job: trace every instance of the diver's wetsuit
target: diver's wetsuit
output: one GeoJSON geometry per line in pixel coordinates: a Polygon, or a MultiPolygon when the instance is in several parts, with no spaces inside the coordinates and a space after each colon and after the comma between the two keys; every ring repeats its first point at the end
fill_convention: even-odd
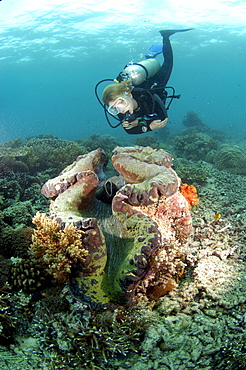
{"type": "Polygon", "coordinates": [[[134,99],[138,102],[138,108],[134,110],[133,115],[123,114],[118,114],[119,119],[123,122],[129,119],[129,123],[136,119],[139,119],[138,125],[130,129],[124,129],[129,134],[139,134],[144,133],[148,131],[152,131],[149,126],[152,121],[158,119],[163,120],[167,118],[167,114],[164,102],[167,96],[163,93],[163,98],[161,99],[158,94],[150,91],[143,88],[134,88],[132,91],[132,95],[134,99]]]}
{"type": "Polygon", "coordinates": [[[160,31],[163,38],[163,49],[162,49],[164,61],[158,72],[152,77],[143,82],[142,84],[132,90],[133,98],[138,102],[138,108],[133,113],[132,118],[128,119],[128,114],[119,114],[118,116],[121,121],[127,121],[131,122],[137,118],[139,121],[138,125],[130,129],[123,128],[129,134],[140,134],[148,131],[152,131],[149,126],[153,120],[163,120],[168,117],[165,107],[166,93],[164,89],[170,77],[173,66],[173,53],[169,37],[177,32],[184,32],[192,29],[174,30],[164,30],[160,31]],[[159,88],[163,87],[163,89],[159,88]]]}

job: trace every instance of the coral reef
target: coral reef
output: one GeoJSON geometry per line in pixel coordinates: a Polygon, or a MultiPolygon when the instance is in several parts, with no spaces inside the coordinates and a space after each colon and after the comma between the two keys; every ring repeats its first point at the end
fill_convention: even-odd
{"type": "Polygon", "coordinates": [[[185,117],[184,118],[182,122],[184,126],[189,127],[194,127],[198,129],[200,128],[204,128],[205,126],[204,122],[203,124],[197,113],[193,111],[188,111],[190,112],[187,112],[185,117]]]}
{"type": "Polygon", "coordinates": [[[53,167],[58,172],[72,161],[76,157],[86,152],[86,148],[84,146],[77,143],[59,139],[51,135],[43,135],[30,138],[23,141],[19,139],[13,140],[0,145],[0,171],[27,172],[31,175],[35,175],[37,172],[47,170],[52,171],[53,167]]]}
{"type": "MultiPolygon", "coordinates": [[[[155,240],[150,240],[161,227],[154,218],[161,205],[168,207],[167,199],[175,198],[175,193],[163,201],[160,193],[157,203],[149,198],[149,188],[136,183],[120,184],[118,194],[123,196],[116,201],[131,212],[147,213],[126,225],[130,227],[131,238],[125,238],[126,232],[112,212],[109,202],[104,204],[92,195],[86,207],[78,210],[73,202],[70,215],[75,217],[73,212],[77,209],[77,228],[82,230],[82,247],[88,250],[101,243],[109,252],[118,251],[111,263],[106,266],[108,276],[117,273],[120,280],[109,279],[110,284],[119,284],[123,294],[127,293],[128,281],[123,282],[127,274],[120,276],[118,266],[130,267],[129,274],[137,279],[131,298],[135,304],[132,309],[125,305],[109,303],[103,310],[86,299],[87,285],[97,291],[97,283],[87,274],[88,258],[76,265],[76,275],[72,266],[69,284],[60,284],[54,279],[36,291],[24,291],[21,285],[12,289],[11,272],[12,261],[18,261],[20,256],[25,263],[31,258],[27,253],[32,229],[17,222],[29,222],[30,215],[38,210],[48,213],[47,200],[39,192],[42,184],[50,178],[57,175],[59,170],[47,167],[36,176],[31,176],[27,173],[0,172],[0,198],[1,202],[0,221],[1,243],[0,260],[0,346],[1,368],[8,369],[44,370],[52,368],[56,369],[121,370],[185,369],[228,370],[244,369],[246,361],[245,345],[246,319],[245,238],[246,220],[245,197],[246,180],[244,176],[216,169],[213,164],[202,161],[194,162],[177,158],[175,162],[175,170],[183,181],[197,186],[200,203],[192,209],[194,234],[179,242],[174,229],[175,217],[167,238],[163,242],[163,246],[147,259],[148,266],[143,280],[136,275],[137,265],[141,269],[145,262],[138,248],[132,248],[137,239],[133,234],[135,229],[141,244],[142,229],[144,234],[151,224],[150,236],[144,240],[154,246],[155,240]],[[16,203],[30,201],[32,207],[27,209],[29,217],[12,217],[8,208],[16,203]],[[144,199],[148,203],[145,207],[140,203],[144,199]],[[92,237],[101,238],[100,243],[92,237]],[[146,227],[140,223],[146,220],[146,227]],[[121,193],[125,188],[126,196],[121,193]]],[[[7,146],[18,151],[22,144],[21,140],[15,140],[7,146]]],[[[106,192],[111,193],[111,180],[106,179],[106,192]]],[[[102,266],[107,260],[99,258],[100,272],[104,274],[102,266]]],[[[46,137],[46,145],[50,140],[58,143],[58,139],[46,137]]],[[[65,227],[62,220],[58,221],[60,229],[65,227]]],[[[91,177],[99,182],[96,174],[91,172],[91,177]]],[[[13,214],[18,208],[11,207],[13,214]]],[[[64,197],[70,188],[65,188],[64,197]]]]}
{"type": "Polygon", "coordinates": [[[114,148],[120,144],[118,140],[116,140],[113,136],[107,135],[92,134],[88,139],[83,140],[79,140],[77,141],[80,145],[84,146],[89,149],[88,150],[89,152],[97,149],[98,148],[102,148],[108,156],[111,153],[114,148]]]}
{"type": "Polygon", "coordinates": [[[31,201],[33,205],[36,202],[41,203],[40,190],[41,186],[40,185],[40,180],[36,177],[31,176],[25,173],[16,173],[9,171],[8,172],[0,173],[0,208],[4,209],[13,204],[19,201],[23,202],[24,201],[31,201]]]}
{"type": "Polygon", "coordinates": [[[145,135],[144,137],[142,136],[137,137],[135,141],[135,144],[138,146],[145,146],[143,147],[149,146],[156,149],[159,149],[160,145],[159,141],[158,140],[155,136],[151,135],[145,135]]]}
{"type": "Polygon", "coordinates": [[[46,272],[52,275],[60,282],[66,281],[71,271],[72,266],[78,262],[82,262],[87,254],[87,251],[82,246],[81,238],[82,236],[82,231],[76,229],[76,227],[71,224],[67,226],[62,231],[56,221],[49,219],[45,214],[41,214],[38,212],[32,221],[37,227],[32,237],[32,243],[30,247],[30,251],[35,261],[45,268],[46,272]]]}
{"type": "MultiPolygon", "coordinates": [[[[139,346],[143,338],[145,330],[150,324],[155,322],[156,318],[152,317],[142,310],[136,309],[127,310],[121,309],[98,312],[91,312],[90,317],[86,316],[88,313],[84,308],[82,303],[72,303],[66,310],[67,312],[66,317],[62,312],[56,313],[52,324],[46,314],[46,306],[41,301],[40,307],[44,313],[43,317],[37,316],[34,320],[34,328],[38,328],[38,332],[34,330],[32,331],[35,339],[41,342],[42,351],[49,356],[45,356],[54,369],[61,369],[69,365],[78,369],[113,369],[112,362],[117,358],[123,358],[138,352],[139,346]]],[[[56,298],[60,300],[62,296],[56,298]]]]}
{"type": "Polygon", "coordinates": [[[25,201],[27,202],[20,202],[13,204],[5,209],[3,211],[3,221],[8,225],[14,228],[21,225],[31,226],[32,224],[32,214],[34,213],[31,202],[29,201],[25,201]]]}
{"type": "Polygon", "coordinates": [[[12,256],[17,257],[26,258],[28,255],[28,250],[31,240],[31,235],[33,231],[32,227],[32,219],[37,210],[48,211],[48,203],[45,197],[40,192],[41,188],[40,181],[37,177],[31,176],[27,173],[16,173],[8,171],[9,172],[0,173],[0,202],[1,216],[0,227],[1,231],[0,246],[0,253],[8,258],[12,256]]]}
{"type": "Polygon", "coordinates": [[[184,135],[188,134],[189,135],[195,132],[197,132],[204,133],[208,135],[213,139],[217,141],[224,142],[227,137],[225,133],[225,132],[215,129],[209,127],[205,124],[202,121],[199,117],[197,113],[193,111],[188,111],[182,122],[182,124],[188,128],[184,130],[184,135]]]}
{"type": "Polygon", "coordinates": [[[14,257],[24,258],[28,257],[28,249],[30,245],[33,232],[33,228],[29,227],[23,227],[21,225],[15,229],[11,227],[6,227],[5,224],[1,231],[0,248],[0,253],[7,258],[14,257]]]}
{"type": "Polygon", "coordinates": [[[213,151],[217,150],[218,146],[218,142],[205,133],[195,131],[191,133],[181,135],[174,138],[174,148],[177,156],[183,157],[189,160],[201,160],[206,161],[207,156],[213,151]]]}
{"type": "Polygon", "coordinates": [[[183,183],[191,183],[198,185],[203,185],[209,180],[210,174],[204,167],[203,164],[196,161],[189,160],[182,158],[175,158],[174,168],[177,173],[182,179],[183,183]]]}
{"type": "Polygon", "coordinates": [[[212,154],[211,159],[217,169],[221,170],[225,170],[231,173],[246,175],[246,156],[245,152],[238,146],[225,144],[220,146],[216,152],[216,153],[212,154]]]}
{"type": "Polygon", "coordinates": [[[3,172],[11,171],[16,172],[28,172],[28,167],[23,161],[17,160],[15,157],[7,155],[1,158],[0,159],[0,171],[3,172]]]}
{"type": "Polygon", "coordinates": [[[142,293],[157,298],[174,288],[178,279],[182,274],[185,265],[180,261],[185,257],[174,247],[175,241],[180,242],[184,241],[192,232],[191,218],[186,200],[179,191],[180,180],[176,174],[171,168],[172,162],[172,156],[163,150],[156,150],[149,147],[142,147],[137,146],[126,148],[118,147],[113,151],[112,164],[128,184],[119,189],[112,202],[112,212],[108,206],[107,210],[102,212],[103,207],[95,197],[96,191],[99,183],[98,176],[103,178],[102,169],[106,162],[105,153],[100,149],[93,151],[87,155],[78,158],[76,162],[64,170],[62,174],[44,184],[42,190],[43,194],[53,198],[50,209],[50,217],[58,222],[63,227],[72,224],[83,232],[82,239],[83,246],[89,253],[84,266],[81,267],[79,283],[81,290],[94,301],[105,303],[109,300],[119,300],[121,296],[129,303],[140,293],[139,285],[141,285],[142,293]],[[98,221],[94,216],[97,206],[101,211],[98,221]],[[143,280],[149,270],[148,279],[143,280]],[[162,273],[157,272],[162,265],[162,273]],[[168,252],[169,247],[173,252],[168,252]]]}
{"type": "Polygon", "coordinates": [[[47,282],[47,277],[42,268],[35,263],[27,259],[23,259],[13,264],[10,271],[11,277],[9,281],[14,289],[20,290],[21,289],[25,292],[31,292],[39,290],[43,288],[47,282]]]}
{"type": "Polygon", "coordinates": [[[0,287],[0,346],[3,345],[7,346],[14,342],[14,336],[13,338],[14,332],[15,322],[16,320],[11,309],[10,299],[10,295],[7,287],[0,287]]]}

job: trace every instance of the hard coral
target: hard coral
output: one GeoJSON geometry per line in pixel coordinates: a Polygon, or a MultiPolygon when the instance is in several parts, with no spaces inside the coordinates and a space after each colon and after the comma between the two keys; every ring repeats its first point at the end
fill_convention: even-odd
{"type": "Polygon", "coordinates": [[[180,186],[180,190],[181,194],[185,197],[189,204],[189,209],[192,209],[192,205],[198,205],[199,201],[197,194],[197,190],[194,185],[189,185],[185,183],[186,184],[184,184],[180,186]]]}
{"type": "Polygon", "coordinates": [[[225,170],[229,172],[237,174],[246,175],[246,155],[243,150],[239,147],[235,145],[234,146],[225,144],[220,146],[218,150],[214,156],[213,161],[215,165],[216,168],[220,170],[225,170]]]}
{"type": "Polygon", "coordinates": [[[14,289],[21,289],[25,292],[32,292],[43,288],[45,283],[47,282],[45,274],[43,270],[33,262],[27,259],[23,259],[11,267],[11,273],[10,282],[14,289]]]}
{"type": "Polygon", "coordinates": [[[201,132],[194,131],[194,132],[184,135],[177,136],[174,140],[175,150],[178,156],[183,157],[190,160],[206,160],[208,155],[213,151],[217,149],[218,143],[210,136],[205,133],[201,132]]]}
{"type": "Polygon", "coordinates": [[[0,254],[8,258],[12,257],[19,257],[23,258],[28,257],[28,249],[31,243],[31,239],[33,231],[32,227],[14,228],[8,226],[3,228],[1,231],[0,246],[0,254]]]}
{"type": "Polygon", "coordinates": [[[33,219],[33,223],[37,226],[37,230],[34,230],[30,251],[33,256],[40,264],[44,266],[47,272],[55,277],[59,282],[63,282],[67,280],[70,273],[72,265],[78,262],[82,262],[87,254],[87,251],[82,246],[81,238],[82,234],[82,230],[77,230],[75,226],[71,224],[67,226],[62,230],[56,221],[50,219],[44,214],[38,212],[33,219]]]}
{"type": "Polygon", "coordinates": [[[79,144],[85,146],[90,151],[92,151],[98,148],[102,148],[107,154],[111,153],[111,152],[119,143],[115,138],[109,135],[105,135],[93,134],[87,139],[78,141],[79,144]]]}
{"type": "Polygon", "coordinates": [[[212,175],[211,174],[202,163],[198,165],[196,161],[187,160],[183,158],[175,158],[175,164],[174,168],[178,175],[182,178],[182,182],[185,183],[190,183],[190,182],[202,185],[207,182],[208,178],[212,175]]]}
{"type": "Polygon", "coordinates": [[[144,137],[140,137],[142,136],[137,137],[136,142],[135,140],[136,145],[141,146],[145,146],[143,147],[149,146],[153,148],[159,148],[160,146],[160,144],[156,137],[151,135],[144,135],[144,137]]]}
{"type": "Polygon", "coordinates": [[[1,158],[0,159],[0,172],[12,171],[15,172],[28,172],[28,166],[22,161],[16,159],[15,157],[9,155],[1,158]]]}
{"type": "Polygon", "coordinates": [[[18,202],[11,205],[3,210],[3,213],[4,221],[6,224],[15,228],[21,225],[31,226],[32,222],[33,208],[31,202],[32,201],[26,201],[22,202],[18,202]]]}
{"type": "Polygon", "coordinates": [[[75,158],[79,155],[86,152],[86,148],[78,143],[70,142],[65,140],[61,140],[51,135],[41,135],[26,139],[24,142],[19,139],[7,142],[3,145],[0,144],[0,171],[12,171],[20,173],[28,172],[30,174],[36,174],[40,171],[43,171],[49,169],[49,172],[53,170],[56,173],[61,170],[75,158]]]}

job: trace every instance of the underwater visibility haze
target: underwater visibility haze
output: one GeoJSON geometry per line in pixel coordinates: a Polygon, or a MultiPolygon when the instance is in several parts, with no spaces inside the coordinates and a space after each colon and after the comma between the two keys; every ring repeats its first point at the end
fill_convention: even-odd
{"type": "MultiPolygon", "coordinates": [[[[73,140],[85,138],[94,133],[114,135],[119,138],[127,138],[121,127],[113,130],[108,126],[103,112],[94,95],[94,85],[103,78],[115,78],[129,61],[141,61],[152,43],[161,43],[159,30],[171,28],[195,28],[192,32],[172,35],[171,40],[174,53],[174,66],[169,85],[174,86],[181,99],[173,102],[169,112],[169,129],[176,132],[182,128],[182,119],[188,111],[195,111],[206,125],[212,128],[221,129],[233,135],[245,135],[246,78],[245,67],[246,48],[245,19],[246,6],[244,1],[197,1],[189,0],[185,2],[177,0],[169,1],[156,0],[153,4],[150,0],[134,1],[126,0],[118,4],[114,1],[68,1],[56,0],[37,2],[26,0],[1,0],[0,5],[0,28],[1,32],[0,61],[0,83],[1,87],[0,106],[0,138],[1,142],[18,137],[24,138],[36,135],[52,134],[62,139],[73,140]]],[[[162,56],[157,57],[162,63],[162,56]]]]}

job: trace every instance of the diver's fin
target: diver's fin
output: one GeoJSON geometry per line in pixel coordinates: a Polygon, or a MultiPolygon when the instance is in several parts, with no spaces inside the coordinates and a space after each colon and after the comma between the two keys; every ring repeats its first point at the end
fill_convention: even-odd
{"type": "Polygon", "coordinates": [[[149,49],[147,54],[145,56],[147,59],[152,58],[156,58],[156,56],[162,53],[163,45],[161,44],[153,44],[149,49]]]}
{"type": "Polygon", "coordinates": [[[160,33],[163,37],[166,36],[168,37],[178,32],[185,32],[191,30],[195,29],[194,28],[191,28],[187,29],[175,29],[165,30],[161,30],[159,31],[160,33]]]}

